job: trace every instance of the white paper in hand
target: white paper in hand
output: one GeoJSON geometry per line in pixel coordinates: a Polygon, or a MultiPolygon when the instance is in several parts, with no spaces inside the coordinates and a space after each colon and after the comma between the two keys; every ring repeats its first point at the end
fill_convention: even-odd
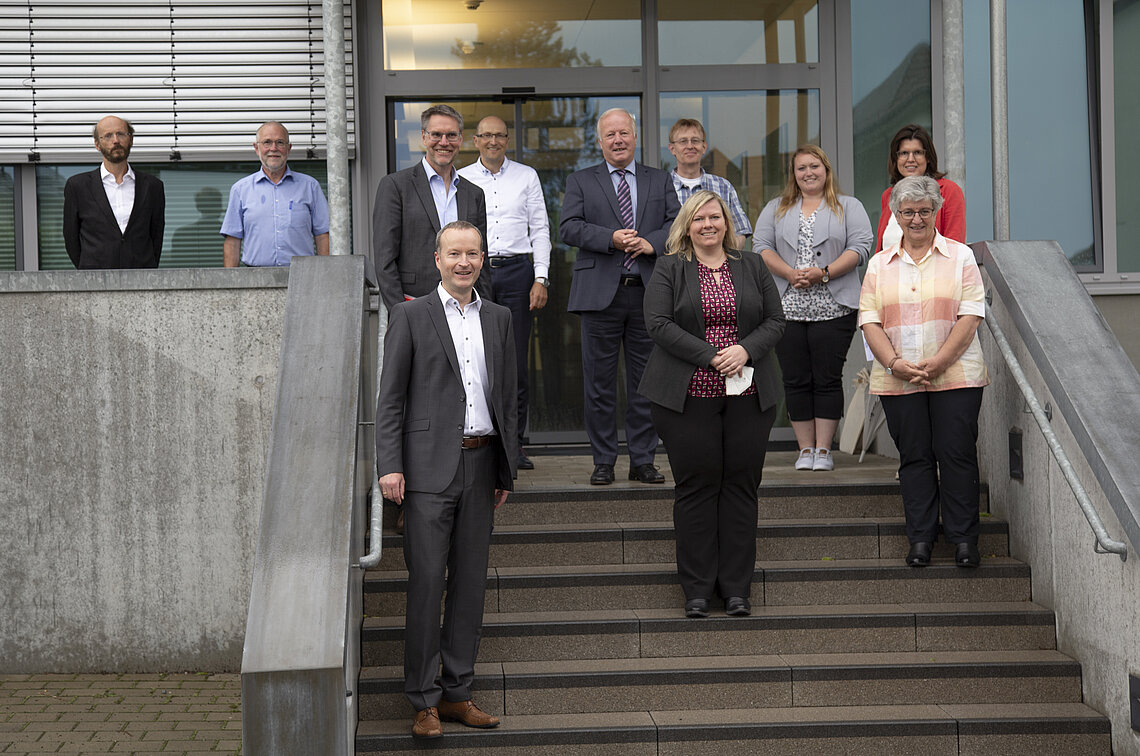
{"type": "Polygon", "coordinates": [[[740,376],[730,376],[726,377],[725,382],[726,395],[733,396],[740,395],[752,385],[753,375],[753,367],[749,366],[743,366],[740,376]]]}

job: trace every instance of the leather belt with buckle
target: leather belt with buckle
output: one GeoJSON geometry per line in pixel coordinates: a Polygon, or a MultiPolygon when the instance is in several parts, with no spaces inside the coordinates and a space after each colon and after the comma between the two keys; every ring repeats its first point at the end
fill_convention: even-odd
{"type": "Polygon", "coordinates": [[[482,436],[464,436],[461,445],[463,449],[476,449],[488,446],[492,443],[494,436],[488,435],[482,436]]]}
{"type": "Polygon", "coordinates": [[[490,266],[493,268],[497,268],[522,261],[527,260],[528,256],[524,254],[517,254],[515,255],[504,255],[490,256],[489,259],[490,266]]]}
{"type": "Polygon", "coordinates": [[[644,285],[640,276],[622,276],[619,280],[619,285],[627,287],[641,286],[644,285]]]}

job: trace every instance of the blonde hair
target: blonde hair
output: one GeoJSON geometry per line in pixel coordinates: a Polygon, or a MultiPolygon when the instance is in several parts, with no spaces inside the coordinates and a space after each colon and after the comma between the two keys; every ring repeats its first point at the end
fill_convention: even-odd
{"type": "Polygon", "coordinates": [[[801,155],[811,155],[820,161],[824,166],[826,173],[823,195],[825,204],[839,219],[844,215],[838,199],[839,191],[831,164],[825,152],[819,146],[812,144],[805,144],[798,148],[790,157],[787,184],[781,195],[779,204],[776,211],[777,219],[781,218],[803,197],[795,176],[795,159],[801,155]]]}
{"type": "Polygon", "coordinates": [[[686,261],[690,261],[694,253],[692,241],[689,235],[689,228],[699,209],[709,202],[715,200],[719,205],[725,225],[724,247],[727,255],[738,260],[740,255],[730,253],[739,244],[733,224],[732,217],[723,199],[715,193],[707,190],[700,190],[693,193],[681,208],[672,225],[666,241],[666,254],[679,256],[686,261]]]}

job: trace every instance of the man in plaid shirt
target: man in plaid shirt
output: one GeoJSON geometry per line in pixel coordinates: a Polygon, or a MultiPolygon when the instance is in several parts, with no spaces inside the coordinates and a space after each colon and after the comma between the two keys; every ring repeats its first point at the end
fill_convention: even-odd
{"type": "Polygon", "coordinates": [[[729,209],[736,232],[744,239],[752,236],[752,227],[733,186],[727,179],[705,172],[700,165],[707,149],[706,134],[702,125],[697,119],[681,118],[670,128],[668,148],[678,162],[675,170],[670,174],[681,205],[696,191],[702,189],[712,191],[724,200],[729,209]]]}

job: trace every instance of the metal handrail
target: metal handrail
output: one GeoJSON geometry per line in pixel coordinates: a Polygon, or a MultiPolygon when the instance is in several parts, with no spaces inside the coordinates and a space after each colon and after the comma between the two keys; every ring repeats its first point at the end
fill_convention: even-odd
{"type": "Polygon", "coordinates": [[[1112,539],[1105,528],[1092,502],[1050,425],[1048,418],[995,317],[987,301],[985,320],[1009,368],[1061,471],[1069,485],[1084,515],[1095,535],[1096,541],[1093,549],[1098,553],[1117,553],[1124,562],[1127,558],[1126,543],[1112,539]]]}
{"type": "Polygon", "coordinates": [[[370,495],[370,550],[368,554],[362,557],[356,567],[367,569],[376,567],[380,563],[382,552],[382,514],[383,510],[382,499],[378,494],[378,486],[373,486],[370,495]]]}

